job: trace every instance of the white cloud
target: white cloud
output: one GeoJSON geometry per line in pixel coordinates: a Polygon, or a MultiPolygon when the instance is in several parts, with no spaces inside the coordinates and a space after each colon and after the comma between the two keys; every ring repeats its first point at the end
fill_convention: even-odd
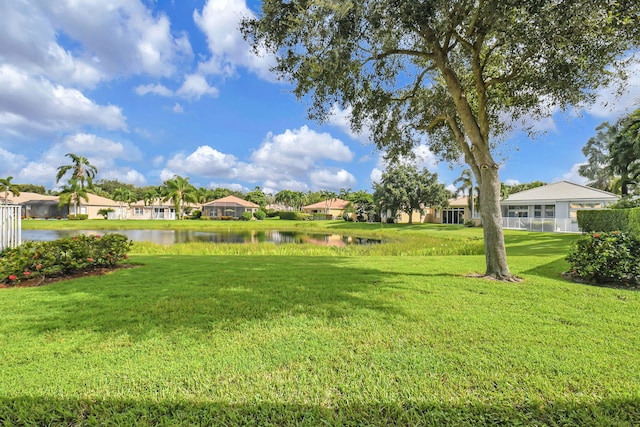
{"type": "Polygon", "coordinates": [[[228,183],[214,182],[210,182],[207,186],[212,189],[219,188],[224,188],[229,189],[234,191],[247,192],[250,190],[250,189],[243,185],[238,183],[228,183]]]}
{"type": "Polygon", "coordinates": [[[0,125],[3,131],[13,134],[33,133],[48,134],[76,129],[83,126],[89,125],[112,130],[126,130],[125,118],[120,108],[112,105],[104,106],[99,105],[84,96],[80,91],[53,84],[47,80],[34,78],[10,65],[0,65],[0,125]]]}
{"type": "Polygon", "coordinates": [[[202,96],[207,95],[217,97],[219,93],[218,89],[209,85],[205,78],[202,75],[196,74],[185,76],[185,80],[182,86],[176,91],[176,95],[189,99],[198,99],[202,96]]]}
{"type": "Polygon", "coordinates": [[[572,166],[570,171],[564,174],[559,177],[555,177],[552,182],[564,181],[563,180],[572,182],[577,184],[586,185],[589,180],[578,173],[579,168],[585,163],[577,163],[572,166]]]}
{"type": "Polygon", "coordinates": [[[638,107],[638,95],[640,92],[640,63],[636,62],[631,64],[627,71],[629,75],[626,91],[620,95],[614,86],[610,86],[602,88],[597,92],[597,100],[595,104],[589,107],[586,111],[591,115],[602,119],[603,121],[609,119],[616,119],[638,107]]]}
{"type": "Polygon", "coordinates": [[[167,161],[167,168],[180,174],[193,175],[197,175],[207,177],[221,177],[230,178],[235,176],[235,168],[237,161],[236,157],[232,155],[222,153],[209,146],[200,146],[192,153],[186,156],[182,153],[177,154],[171,159],[167,161]]]}
{"type": "Polygon", "coordinates": [[[357,181],[353,175],[344,169],[336,170],[336,171],[324,169],[311,172],[309,175],[313,188],[320,189],[337,190],[341,188],[349,188],[355,186],[357,181]]]}
{"type": "Polygon", "coordinates": [[[517,179],[508,179],[504,180],[504,182],[506,185],[511,186],[520,184],[520,181],[517,179]]]}
{"type": "Polygon", "coordinates": [[[350,119],[352,108],[347,108],[346,110],[342,110],[338,105],[334,105],[330,111],[330,115],[328,119],[328,123],[340,129],[344,133],[350,136],[352,139],[357,140],[363,143],[371,143],[371,130],[365,126],[359,134],[352,131],[350,119]]]}
{"type": "Polygon", "coordinates": [[[382,178],[383,171],[380,169],[376,167],[375,169],[374,167],[370,173],[370,179],[372,183],[380,183],[382,178]]]}
{"type": "Polygon", "coordinates": [[[208,0],[201,11],[195,10],[193,16],[195,23],[207,37],[208,45],[211,56],[207,61],[201,63],[199,67],[200,71],[211,74],[232,75],[237,67],[244,67],[266,81],[274,81],[274,75],[268,70],[276,63],[271,56],[265,54],[257,55],[253,53],[250,46],[244,39],[239,29],[240,22],[245,18],[249,18],[255,16],[247,6],[244,0],[208,0]]]}
{"type": "Polygon", "coordinates": [[[180,104],[176,102],[172,108],[172,111],[177,114],[185,113],[184,112],[184,108],[180,104]]]}
{"type": "Polygon", "coordinates": [[[427,145],[422,144],[415,147],[411,150],[415,156],[415,163],[417,163],[417,166],[421,168],[425,168],[433,172],[436,171],[438,164],[438,160],[436,156],[432,153],[427,145]]]}
{"type": "MultiPolygon", "coordinates": [[[[55,182],[55,177],[57,173],[57,166],[67,163],[48,163],[40,161],[27,163],[19,173],[17,177],[20,182],[54,186],[55,182]]],[[[18,182],[17,178],[16,182],[18,182]]]]}
{"type": "Polygon", "coordinates": [[[110,179],[117,180],[124,183],[132,184],[136,186],[145,186],[147,182],[146,178],[139,172],[133,169],[127,168],[112,168],[100,173],[100,179],[110,179]]]}
{"type": "Polygon", "coordinates": [[[252,154],[252,160],[259,165],[267,165],[271,168],[285,168],[293,174],[304,173],[316,166],[316,162],[327,159],[342,162],[351,162],[354,156],[350,149],[341,141],[334,138],[328,133],[318,133],[303,125],[300,129],[289,130],[277,135],[269,134],[264,143],[252,154]]]}
{"type": "Polygon", "coordinates": [[[169,97],[173,96],[173,92],[162,84],[149,84],[147,85],[139,85],[134,89],[135,93],[142,96],[151,93],[160,96],[169,97]]]}

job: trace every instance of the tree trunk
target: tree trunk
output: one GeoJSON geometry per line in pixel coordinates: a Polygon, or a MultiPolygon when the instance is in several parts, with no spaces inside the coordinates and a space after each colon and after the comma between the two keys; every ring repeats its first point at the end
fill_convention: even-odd
{"type": "Polygon", "coordinates": [[[502,220],[500,200],[500,182],[497,168],[490,167],[488,168],[481,168],[480,196],[483,202],[480,206],[480,211],[482,220],[484,236],[486,265],[486,270],[485,275],[489,276],[502,280],[513,280],[514,278],[510,273],[507,261],[502,224],[502,220]]]}

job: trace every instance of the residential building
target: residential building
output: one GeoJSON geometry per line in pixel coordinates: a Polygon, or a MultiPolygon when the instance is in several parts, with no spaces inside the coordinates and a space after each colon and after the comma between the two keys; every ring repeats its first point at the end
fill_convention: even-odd
{"type": "Polygon", "coordinates": [[[236,196],[230,195],[205,204],[202,207],[202,216],[218,219],[229,217],[235,219],[239,219],[246,210],[252,214],[259,210],[259,205],[242,199],[236,196]]]}
{"type": "Polygon", "coordinates": [[[506,199],[501,201],[501,205],[504,228],[537,231],[580,232],[577,222],[577,211],[587,209],[602,209],[620,199],[619,195],[590,187],[577,184],[567,181],[561,181],[552,184],[534,188],[509,195],[506,199]]]}

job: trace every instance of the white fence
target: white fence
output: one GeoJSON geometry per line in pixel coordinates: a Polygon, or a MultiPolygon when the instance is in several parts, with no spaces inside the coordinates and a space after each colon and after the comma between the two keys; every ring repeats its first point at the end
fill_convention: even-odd
{"type": "Polygon", "coordinates": [[[512,229],[543,232],[554,232],[579,233],[580,230],[576,221],[570,218],[547,218],[543,219],[539,218],[515,217],[503,217],[503,228],[508,229],[512,229]]]}
{"type": "Polygon", "coordinates": [[[21,244],[21,205],[0,205],[0,250],[10,247],[14,247],[21,244]]]}

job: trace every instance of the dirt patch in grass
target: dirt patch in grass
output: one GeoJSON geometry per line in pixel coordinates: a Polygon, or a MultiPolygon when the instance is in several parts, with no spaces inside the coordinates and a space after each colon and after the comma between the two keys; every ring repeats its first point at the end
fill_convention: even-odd
{"type": "Polygon", "coordinates": [[[129,264],[120,264],[110,267],[98,267],[80,270],[73,273],[59,276],[48,277],[46,276],[42,276],[31,279],[19,281],[21,283],[14,284],[0,283],[0,289],[7,288],[33,287],[42,286],[57,282],[78,278],[105,275],[120,269],[137,267],[139,265],[129,264]]]}

